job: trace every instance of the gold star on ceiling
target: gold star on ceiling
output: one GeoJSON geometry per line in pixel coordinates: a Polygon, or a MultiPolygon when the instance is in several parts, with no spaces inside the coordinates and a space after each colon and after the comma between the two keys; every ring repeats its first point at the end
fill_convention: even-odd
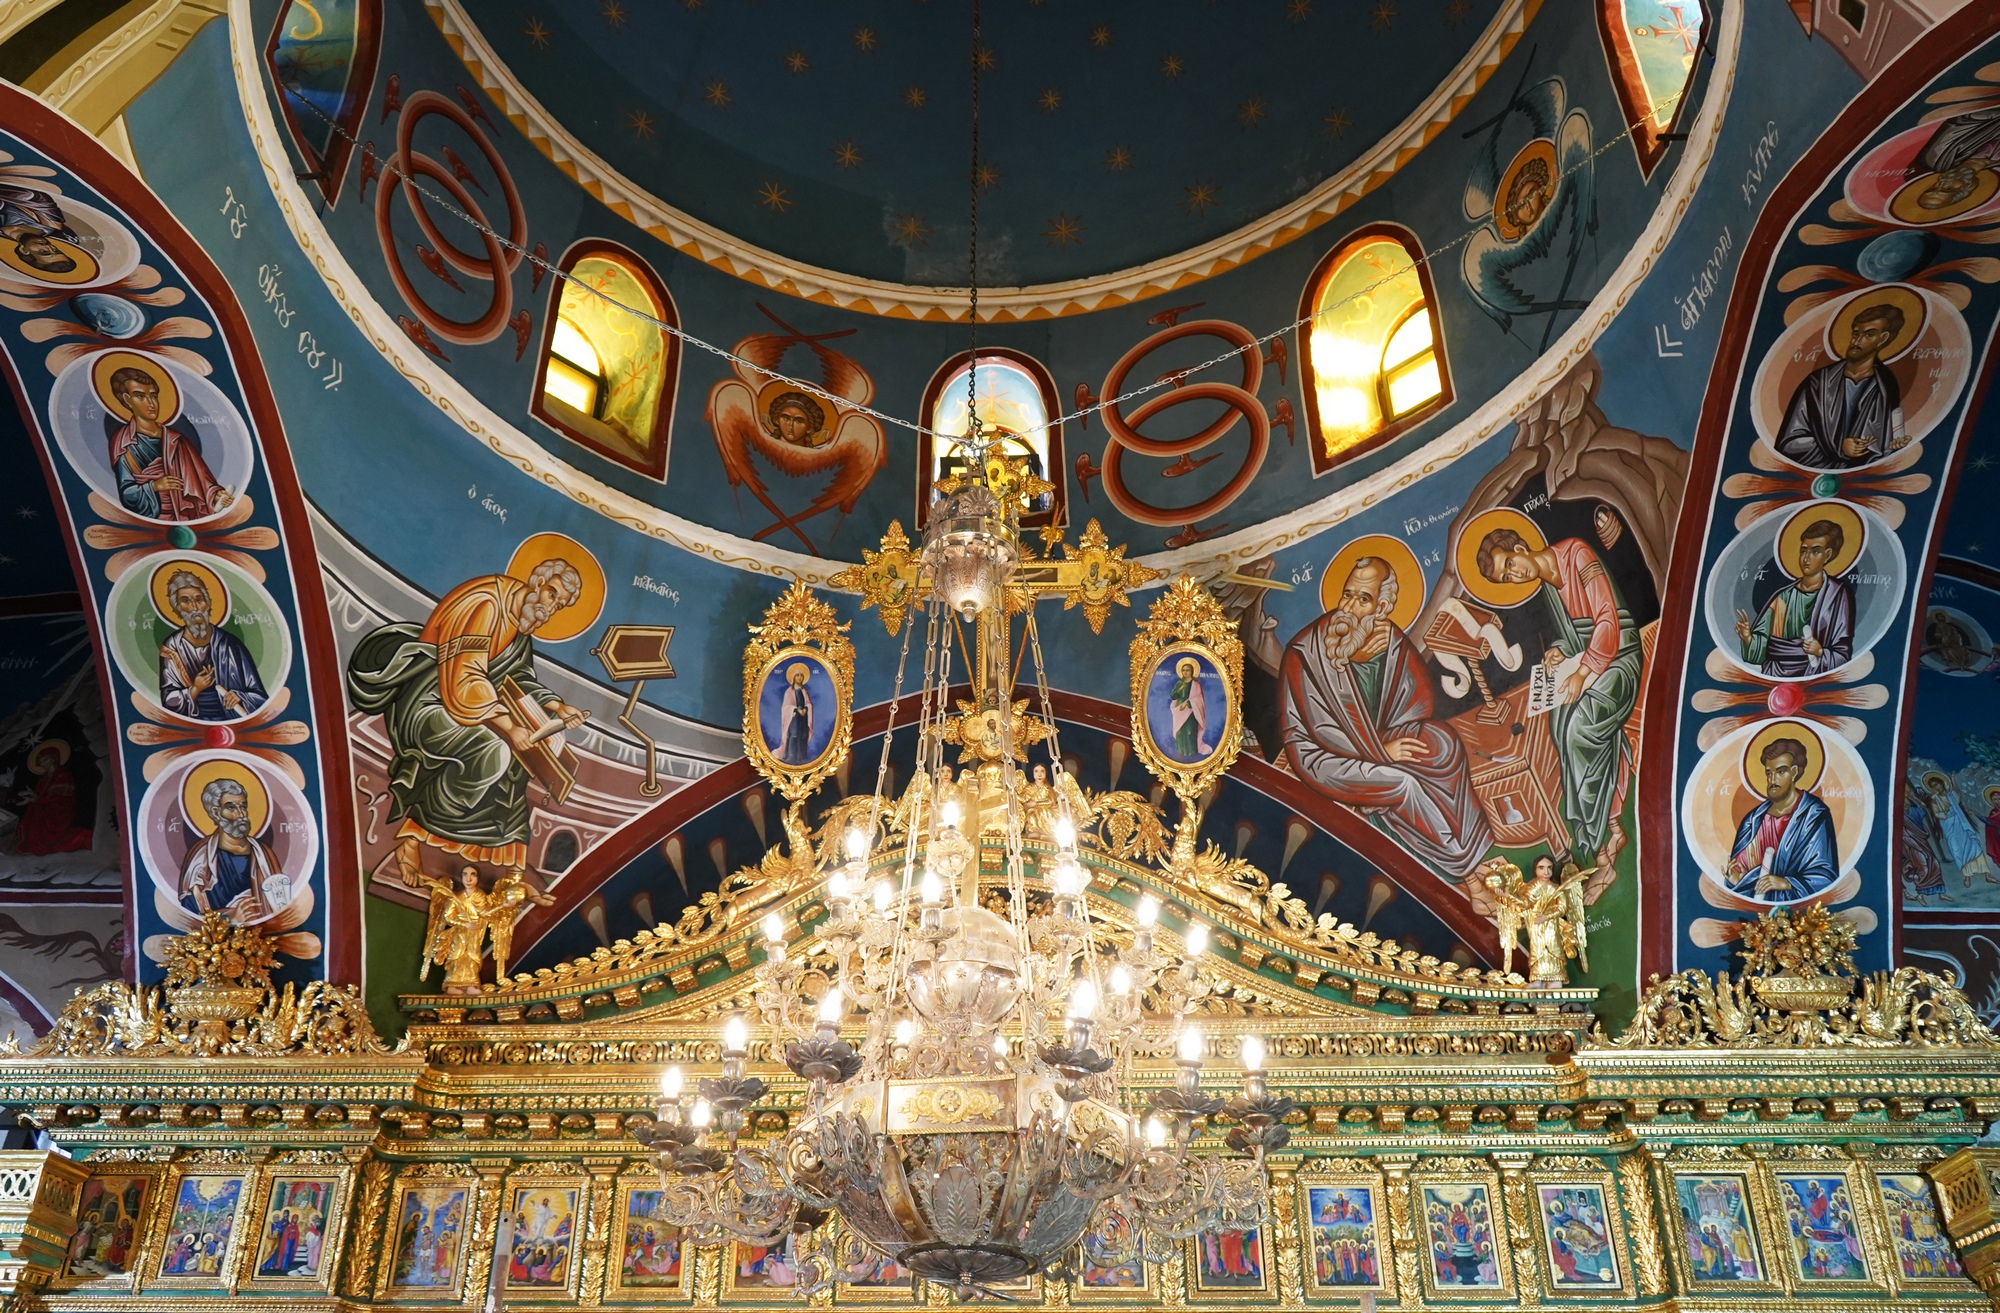
{"type": "Polygon", "coordinates": [[[832,149],[837,164],[844,169],[858,168],[863,161],[862,154],[853,140],[849,139],[837,143],[832,149]]]}
{"type": "Polygon", "coordinates": [[[1060,92],[1052,87],[1042,91],[1037,98],[1037,103],[1044,112],[1054,112],[1059,109],[1062,101],[1062,96],[1060,92]]]}
{"type": "Polygon", "coordinates": [[[1089,40],[1094,47],[1101,49],[1108,48],[1112,43],[1112,33],[1109,25],[1100,23],[1092,27],[1089,34],[1089,40]]]}
{"type": "Polygon", "coordinates": [[[1042,232],[1046,245],[1062,248],[1081,243],[1084,227],[1079,216],[1071,216],[1066,213],[1059,213],[1042,232]]]}
{"type": "Polygon", "coordinates": [[[1352,123],[1352,116],[1347,106],[1340,106],[1323,117],[1322,135],[1332,139],[1343,137],[1352,123]]]}
{"type": "Polygon", "coordinates": [[[1464,0],[1452,0],[1445,8],[1445,14],[1448,25],[1455,27],[1462,23],[1471,11],[1471,6],[1464,0]]]}
{"type": "Polygon", "coordinates": [[[981,44],[973,54],[971,58],[974,65],[982,71],[989,71],[997,67],[997,56],[992,47],[981,44]]]}
{"type": "Polygon", "coordinates": [[[924,107],[928,99],[928,93],[924,88],[916,84],[912,84],[906,88],[903,94],[904,101],[910,108],[919,109],[924,107]]]}
{"type": "Polygon", "coordinates": [[[903,213],[896,216],[891,225],[891,239],[893,244],[907,248],[928,245],[928,240],[933,231],[924,221],[923,216],[910,213],[903,213]]]}
{"type": "Polygon", "coordinates": [[[788,196],[788,190],[775,180],[766,178],[760,185],[757,204],[776,213],[783,213],[796,204],[788,196]]]}
{"type": "Polygon", "coordinates": [[[1379,0],[1371,12],[1371,25],[1378,31],[1388,29],[1399,15],[1398,6],[1391,0],[1379,0]]]}
{"type": "Polygon", "coordinates": [[[1161,75],[1170,80],[1178,79],[1186,70],[1186,63],[1182,56],[1176,53],[1169,53],[1163,57],[1160,67],[1161,75]]]}
{"type": "Polygon", "coordinates": [[[1288,0],[1286,7],[1286,15],[1288,20],[1294,23],[1303,23],[1310,17],[1313,6],[1313,0],[1288,0]]]}
{"type": "Polygon", "coordinates": [[[702,8],[704,0],[681,0],[684,8],[690,12],[695,12],[702,8]]]}
{"type": "Polygon", "coordinates": [[[1268,99],[1262,96],[1256,96],[1239,105],[1237,113],[1242,125],[1247,128],[1258,126],[1268,115],[1268,99]]]}
{"type": "Polygon", "coordinates": [[[873,52],[879,42],[876,32],[871,27],[863,26],[857,28],[853,34],[853,42],[858,49],[865,53],[873,52]]]}
{"type": "Polygon", "coordinates": [[[784,61],[788,69],[794,74],[802,74],[810,68],[810,61],[805,52],[799,49],[793,49],[785,54],[784,61]]]}
{"type": "Polygon", "coordinates": [[[1117,146],[1108,151],[1105,160],[1105,166],[1109,171],[1121,173],[1131,168],[1133,161],[1133,153],[1127,148],[1123,146],[1117,146]]]}
{"type": "Polygon", "coordinates": [[[998,183],[1001,177],[1000,171],[988,164],[980,163],[973,172],[973,181],[978,190],[984,191],[993,189],[998,183]]]}
{"type": "Polygon", "coordinates": [[[704,84],[703,97],[711,106],[718,108],[727,108],[732,102],[732,97],[726,84],[719,78],[711,78],[704,84]]]}
{"type": "Polygon", "coordinates": [[[629,19],[629,11],[617,0],[604,0],[600,7],[600,16],[609,28],[615,31],[622,30],[629,19]]]}
{"type": "Polygon", "coordinates": [[[1184,187],[1185,196],[1180,205],[1190,215],[1200,215],[1217,204],[1217,188],[1211,181],[1201,180],[1184,187]]]}
{"type": "Polygon", "coordinates": [[[641,109],[627,111],[625,118],[625,126],[637,137],[643,140],[652,138],[656,133],[655,121],[649,112],[641,109]]]}
{"type": "Polygon", "coordinates": [[[531,16],[527,25],[523,30],[524,35],[535,48],[540,49],[548,49],[552,39],[551,30],[543,25],[538,16],[531,16]]]}

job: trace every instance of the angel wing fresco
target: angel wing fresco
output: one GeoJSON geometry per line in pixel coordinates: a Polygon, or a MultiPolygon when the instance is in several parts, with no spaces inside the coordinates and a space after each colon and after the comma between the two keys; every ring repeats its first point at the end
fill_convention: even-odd
{"type": "Polygon", "coordinates": [[[855,360],[824,343],[857,330],[813,335],[798,332],[760,305],[759,309],[784,332],[750,335],[735,344],[735,353],[750,363],[733,365],[735,376],[716,385],[710,392],[707,413],[730,484],[739,491],[746,486],[776,519],[752,535],[760,540],[788,531],[813,555],[821,554],[804,527],[807,521],[837,507],[844,519],[887,460],[887,443],[880,422],[852,407],[866,406],[873,397],[873,380],[855,360]],[[758,457],[787,479],[828,478],[806,507],[792,514],[781,508],[759,466],[758,457]],[[816,358],[820,396],[773,378],[787,355],[802,345],[816,358]]]}
{"type": "Polygon", "coordinates": [[[1471,131],[1487,130],[1487,138],[1468,178],[1463,203],[1467,218],[1482,224],[1467,243],[1461,258],[1462,273],[1469,291],[1488,315],[1509,332],[1516,317],[1547,315],[1539,349],[1546,349],[1561,311],[1583,309],[1588,301],[1571,299],[1570,287],[1585,243],[1597,228],[1590,116],[1581,108],[1568,108],[1566,87],[1559,77],[1520,87],[1499,114],[1471,131]],[[1527,276],[1527,269],[1551,255],[1568,218],[1561,283],[1551,295],[1528,284],[1547,281],[1527,276]],[[1529,140],[1503,159],[1502,140],[1518,140],[1524,127],[1529,140]]]}

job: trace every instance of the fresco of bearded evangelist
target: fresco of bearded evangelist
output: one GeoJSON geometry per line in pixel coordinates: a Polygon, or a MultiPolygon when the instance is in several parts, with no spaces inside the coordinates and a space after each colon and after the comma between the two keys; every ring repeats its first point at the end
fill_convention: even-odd
{"type": "Polygon", "coordinates": [[[1435,716],[1436,694],[1430,673],[1408,636],[1393,620],[1404,585],[1388,558],[1362,555],[1339,581],[1338,603],[1292,639],[1282,663],[1283,739],[1291,769],[1331,798],[1357,810],[1415,856],[1457,880],[1472,872],[1493,841],[1472,790],[1464,750],[1457,737],[1435,716]]]}
{"type": "Polygon", "coordinates": [[[348,687],[355,711],[383,716],[393,755],[389,769],[393,819],[397,820],[397,860],[407,881],[419,877],[422,846],[510,870],[525,868],[529,835],[528,768],[521,758],[536,746],[535,709],[569,729],[582,725],[585,715],[547,690],[535,677],[534,636],[562,611],[575,605],[585,590],[580,570],[566,559],[550,558],[534,564],[523,579],[504,574],[475,578],[459,585],[439,601],[424,624],[398,623],[382,626],[360,641],[348,663],[348,687]]]}

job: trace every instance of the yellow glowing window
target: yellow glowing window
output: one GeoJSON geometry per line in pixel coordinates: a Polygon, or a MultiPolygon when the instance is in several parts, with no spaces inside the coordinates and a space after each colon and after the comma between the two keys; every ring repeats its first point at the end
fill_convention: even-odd
{"type": "Polygon", "coordinates": [[[602,364],[595,349],[569,319],[558,319],[551,344],[551,357],[543,388],[547,395],[582,413],[601,418],[598,406],[604,383],[602,364]]]}
{"type": "Polygon", "coordinates": [[[1399,419],[1425,406],[1440,394],[1441,382],[1434,349],[1432,329],[1427,306],[1420,303],[1408,312],[1402,324],[1392,333],[1384,350],[1380,368],[1383,396],[1382,408],[1388,419],[1399,419]]]}
{"type": "Polygon", "coordinates": [[[1322,262],[1306,304],[1315,317],[1307,335],[1305,364],[1315,422],[1314,464],[1322,472],[1393,427],[1398,427],[1449,399],[1448,381],[1413,241],[1378,231],[1359,235],[1322,262]]]}
{"type": "Polygon", "coordinates": [[[678,361],[677,340],[661,327],[679,323],[670,297],[648,265],[620,246],[593,239],[572,247],[548,311],[551,323],[532,411],[561,433],[619,463],[657,478],[664,477],[667,429],[678,361]]]}

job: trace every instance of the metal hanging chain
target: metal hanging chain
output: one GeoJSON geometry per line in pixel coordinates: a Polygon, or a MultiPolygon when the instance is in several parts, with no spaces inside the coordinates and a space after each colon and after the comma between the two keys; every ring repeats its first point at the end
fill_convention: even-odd
{"type": "Polygon", "coordinates": [[[906,611],[900,653],[884,731],[882,748],[873,795],[874,799],[871,815],[870,843],[873,847],[873,825],[880,823],[890,768],[890,756],[899,705],[916,617],[915,608],[906,611]]]}
{"type": "Polygon", "coordinates": [[[968,301],[969,305],[967,391],[968,414],[965,444],[984,477],[985,453],[982,426],[977,410],[979,257],[980,123],[981,62],[983,54],[981,0],[972,0],[972,28],[970,57],[970,158],[968,180],[968,301]]]}
{"type": "MultiPolygon", "coordinates": [[[[402,182],[485,237],[556,279],[691,346],[761,376],[815,396],[845,410],[946,443],[955,437],[832,393],[821,384],[783,374],[702,339],[642,309],[632,307],[579,280],[460,209],[449,199],[429,190],[419,181],[399,172],[402,182]]],[[[1185,370],[1174,370],[1154,381],[1054,417],[1025,432],[1041,432],[1115,408],[1162,389],[1178,386],[1188,378],[1288,335],[1407,276],[1408,268],[1386,275],[1306,315],[1185,370]]],[[[1666,97],[1554,180],[1560,182],[1631,137],[1660,111],[1678,102],[1686,93],[1679,90],[1666,97]]],[[[1408,269],[1426,266],[1470,240],[1484,228],[1474,228],[1442,245],[1417,256],[1408,269]]],[[[287,98],[318,115],[333,132],[359,147],[360,141],[307,99],[294,96],[287,98]]],[[[970,272],[974,341],[976,346],[977,265],[970,272]]],[[[384,177],[395,168],[393,154],[384,165],[384,177]]],[[[976,96],[977,66],[975,55],[974,84],[976,96]]]]}

